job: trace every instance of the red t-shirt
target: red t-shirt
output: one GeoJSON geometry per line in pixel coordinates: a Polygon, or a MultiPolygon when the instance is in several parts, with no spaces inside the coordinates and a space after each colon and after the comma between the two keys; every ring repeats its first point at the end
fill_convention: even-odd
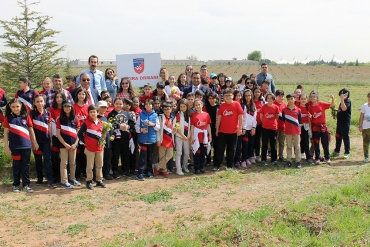
{"type": "Polygon", "coordinates": [[[260,117],[260,111],[263,105],[263,101],[259,100],[255,101],[254,102],[257,112],[256,119],[257,117],[256,121],[257,119],[257,125],[261,125],[262,123],[260,117]]]}
{"type": "Polygon", "coordinates": [[[263,116],[262,126],[264,129],[273,130],[277,130],[278,127],[277,122],[276,115],[280,114],[279,113],[279,109],[274,103],[271,107],[266,104],[261,108],[260,112],[263,116]]]}
{"type": "Polygon", "coordinates": [[[307,111],[308,107],[299,105],[297,106],[301,111],[302,124],[308,124],[309,122],[308,109],[307,111]]]}
{"type": "Polygon", "coordinates": [[[235,101],[229,104],[227,103],[226,102],[220,105],[219,109],[217,114],[222,116],[219,128],[219,132],[229,134],[236,134],[239,128],[239,115],[243,115],[244,113],[240,103],[235,101]]]}
{"type": "MultiPolygon", "coordinates": [[[[193,126],[202,130],[206,130],[211,121],[209,114],[205,112],[200,113],[196,112],[194,112],[191,116],[191,120],[190,122],[193,126]]],[[[199,133],[198,135],[198,139],[200,143],[203,143],[204,137],[204,133],[199,133]]],[[[195,138],[194,136],[193,138],[195,138]]]]}
{"type": "Polygon", "coordinates": [[[281,131],[285,131],[285,125],[283,121],[282,120],[282,113],[283,109],[287,107],[285,103],[284,102],[280,103],[280,104],[275,101],[274,100],[274,104],[278,107],[279,113],[279,117],[277,123],[278,121],[278,130],[281,131]]]}
{"type": "Polygon", "coordinates": [[[82,126],[83,122],[87,119],[88,115],[88,109],[89,105],[87,104],[81,106],[76,103],[72,105],[74,106],[73,107],[75,112],[76,119],[79,123],[80,126],[82,126]]]}
{"type": "Polygon", "coordinates": [[[311,103],[309,106],[308,110],[309,112],[312,116],[311,123],[314,124],[322,124],[326,123],[326,119],[325,112],[326,109],[329,109],[331,104],[326,102],[318,102],[314,107],[311,103]]]}

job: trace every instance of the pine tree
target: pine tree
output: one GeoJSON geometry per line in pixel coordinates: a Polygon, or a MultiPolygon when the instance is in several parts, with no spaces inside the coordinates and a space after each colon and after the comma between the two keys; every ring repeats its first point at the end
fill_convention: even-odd
{"type": "Polygon", "coordinates": [[[41,15],[41,13],[29,10],[31,5],[37,5],[39,2],[30,3],[26,0],[22,2],[18,0],[18,4],[23,10],[20,16],[15,17],[10,21],[0,20],[0,22],[5,31],[0,37],[5,40],[4,45],[15,50],[12,52],[4,52],[0,54],[0,66],[2,77],[6,80],[1,82],[7,91],[14,92],[18,87],[19,78],[25,76],[31,80],[31,84],[33,88],[40,86],[44,77],[51,76],[61,70],[63,66],[63,58],[58,58],[57,54],[64,50],[65,46],[59,46],[55,41],[49,40],[55,35],[61,32],[46,27],[52,17],[41,15]]]}

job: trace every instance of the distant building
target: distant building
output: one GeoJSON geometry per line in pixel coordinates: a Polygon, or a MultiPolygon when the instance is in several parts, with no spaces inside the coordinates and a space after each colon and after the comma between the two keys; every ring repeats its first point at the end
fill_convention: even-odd
{"type": "Polygon", "coordinates": [[[178,59],[162,59],[161,62],[162,65],[199,65],[204,64],[203,62],[196,60],[192,60],[182,59],[184,60],[178,59]]]}
{"type": "Polygon", "coordinates": [[[207,64],[210,65],[231,65],[248,66],[258,66],[259,64],[259,62],[258,61],[248,60],[209,60],[207,64]]]}
{"type": "MultiPolygon", "coordinates": [[[[88,66],[88,60],[86,59],[75,59],[70,61],[72,66],[80,67],[84,66],[88,66]]],[[[99,66],[115,66],[116,64],[116,60],[114,59],[99,59],[98,62],[99,62],[99,66]]]]}

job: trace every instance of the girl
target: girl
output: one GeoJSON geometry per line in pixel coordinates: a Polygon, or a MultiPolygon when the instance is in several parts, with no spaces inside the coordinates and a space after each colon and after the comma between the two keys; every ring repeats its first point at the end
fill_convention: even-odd
{"type": "Polygon", "coordinates": [[[331,108],[329,107],[334,106],[334,95],[328,95],[329,98],[331,98],[331,103],[323,102],[319,102],[318,95],[318,91],[312,91],[310,94],[310,103],[308,109],[311,119],[312,130],[312,134],[314,142],[315,154],[315,164],[320,164],[320,148],[319,143],[321,138],[321,143],[324,150],[324,157],[326,160],[326,164],[330,164],[331,162],[329,154],[329,134],[326,122],[325,110],[331,108]]]}
{"type": "Polygon", "coordinates": [[[227,77],[225,80],[225,84],[221,87],[222,89],[221,98],[221,102],[224,102],[224,93],[225,89],[229,88],[232,89],[233,85],[232,79],[231,77],[227,77]]]}
{"type": "Polygon", "coordinates": [[[309,117],[307,100],[307,96],[305,94],[301,94],[299,95],[299,99],[300,105],[299,103],[298,107],[301,111],[301,119],[302,119],[300,148],[301,148],[301,158],[305,157],[308,164],[310,165],[314,164],[310,153],[309,142],[312,136],[311,127],[311,122],[309,117]]]}
{"type": "Polygon", "coordinates": [[[117,87],[118,89],[119,83],[118,78],[113,69],[109,68],[108,67],[105,71],[105,81],[107,89],[107,90],[109,93],[110,97],[114,98],[117,92],[117,87]]]}
{"type": "Polygon", "coordinates": [[[351,102],[349,98],[350,94],[350,93],[347,88],[342,88],[339,92],[340,99],[341,101],[337,111],[337,116],[336,139],[336,147],[334,151],[334,156],[339,156],[342,140],[343,140],[345,150],[344,154],[344,158],[348,160],[350,153],[350,143],[349,132],[351,120],[351,102]]]}
{"type": "Polygon", "coordinates": [[[252,100],[253,93],[250,89],[246,89],[243,94],[243,102],[242,107],[244,111],[243,123],[242,152],[242,162],[241,166],[244,168],[248,165],[255,163],[253,152],[254,144],[254,137],[256,133],[256,129],[257,123],[256,119],[257,115],[257,111],[253,99],[252,100]]]}
{"type": "Polygon", "coordinates": [[[154,106],[154,111],[157,113],[158,117],[160,113],[161,115],[163,112],[161,108],[161,100],[158,96],[154,96],[153,98],[154,106]]]}
{"type": "Polygon", "coordinates": [[[114,106],[112,100],[113,99],[109,96],[107,96],[102,99],[107,102],[108,108],[104,115],[105,115],[106,118],[113,109],[114,111],[114,106]]]}
{"type": "Polygon", "coordinates": [[[187,166],[190,150],[190,140],[189,142],[191,136],[189,131],[190,123],[191,112],[186,99],[181,99],[178,104],[176,116],[174,120],[175,127],[177,128],[177,132],[175,136],[176,152],[176,163],[177,175],[184,175],[182,168],[187,174],[189,171],[187,166]],[[183,158],[181,163],[181,157],[183,158]],[[182,151],[183,151],[184,149],[184,155],[182,151]]]}
{"type": "Polygon", "coordinates": [[[298,106],[300,105],[300,97],[301,93],[302,93],[300,89],[296,88],[298,89],[295,89],[294,93],[295,105],[298,106]]]}
{"type": "Polygon", "coordinates": [[[185,73],[181,73],[178,78],[177,81],[177,86],[182,93],[184,90],[188,85],[188,83],[187,78],[185,73]]]}
{"type": "Polygon", "coordinates": [[[45,77],[42,83],[42,87],[43,87],[42,91],[38,92],[41,94],[45,94],[45,92],[51,89],[51,86],[52,82],[50,78],[49,77],[45,77]]]}
{"type": "Polygon", "coordinates": [[[32,125],[31,117],[27,114],[27,110],[24,104],[19,100],[21,99],[13,98],[6,107],[5,114],[6,112],[6,117],[4,121],[4,139],[5,153],[12,156],[13,161],[12,165],[13,175],[13,192],[20,192],[20,177],[22,176],[23,191],[31,193],[34,191],[30,186],[29,172],[31,147],[34,150],[38,150],[39,147],[36,141],[32,125]]]}
{"type": "Polygon", "coordinates": [[[238,80],[238,85],[240,90],[243,91],[246,86],[246,82],[248,78],[249,79],[247,75],[245,74],[241,75],[243,76],[238,80]]]}
{"type": "Polygon", "coordinates": [[[33,100],[34,96],[38,94],[38,92],[30,88],[30,80],[26,77],[22,77],[24,78],[20,78],[19,85],[20,90],[18,90],[15,94],[14,98],[19,98],[21,102],[25,105],[28,112],[33,109],[32,108],[33,104],[33,100]]]}
{"type": "Polygon", "coordinates": [[[222,88],[223,88],[225,84],[225,80],[227,76],[227,75],[221,72],[221,74],[220,72],[217,76],[218,82],[219,80],[220,91],[217,93],[220,94],[222,90],[222,88]]]}
{"type": "Polygon", "coordinates": [[[41,95],[35,95],[34,100],[34,104],[33,109],[30,113],[31,118],[33,123],[33,127],[35,135],[36,140],[39,146],[39,150],[34,150],[34,154],[36,166],[37,174],[37,181],[36,185],[41,185],[43,181],[43,163],[45,167],[46,177],[48,181],[48,187],[53,189],[57,187],[53,180],[53,176],[51,160],[51,130],[50,113],[45,108],[45,96],[41,95]],[[42,162],[42,155],[44,160],[42,162]]]}
{"type": "Polygon", "coordinates": [[[247,78],[246,81],[246,87],[244,87],[253,91],[253,88],[257,86],[255,82],[255,81],[250,78],[247,78]]]}
{"type": "Polygon", "coordinates": [[[257,124],[256,128],[256,132],[254,140],[255,160],[255,161],[260,162],[261,162],[260,151],[261,153],[261,146],[262,128],[262,124],[260,111],[262,107],[265,103],[265,100],[261,92],[261,88],[257,86],[253,90],[253,99],[257,114],[256,116],[257,124]]]}
{"type": "Polygon", "coordinates": [[[180,99],[181,99],[181,92],[179,88],[175,85],[175,76],[171,75],[169,78],[169,85],[167,85],[165,86],[165,90],[168,96],[170,101],[176,101],[180,99]]]}
{"type": "Polygon", "coordinates": [[[369,162],[369,153],[370,133],[370,93],[368,93],[367,96],[368,102],[364,104],[361,108],[360,118],[359,123],[359,131],[362,132],[363,140],[363,145],[364,161],[365,163],[369,162]]]}
{"type": "Polygon", "coordinates": [[[147,99],[152,99],[154,95],[153,94],[151,85],[148,82],[146,85],[145,83],[143,90],[144,92],[141,94],[140,99],[140,108],[143,109],[145,108],[144,103],[145,103],[147,99]]]}
{"type": "Polygon", "coordinates": [[[85,151],[84,151],[87,158],[87,162],[86,173],[87,174],[86,181],[86,188],[91,190],[94,189],[92,184],[94,163],[95,165],[96,185],[103,188],[107,187],[103,181],[102,173],[103,161],[103,147],[99,145],[99,140],[102,135],[103,126],[102,122],[98,117],[97,109],[94,105],[90,105],[88,109],[89,116],[83,124],[78,132],[78,137],[86,146],[85,151]]]}
{"type": "Polygon", "coordinates": [[[130,128],[134,128],[132,121],[129,122],[128,112],[123,112],[124,103],[123,99],[117,97],[114,101],[114,105],[115,109],[109,113],[108,118],[109,122],[112,118],[115,121],[113,134],[114,136],[114,141],[112,141],[112,151],[113,153],[111,162],[113,174],[113,178],[117,179],[119,178],[118,165],[119,156],[121,156],[122,169],[125,171],[125,177],[132,177],[132,175],[128,172],[130,164],[130,158],[129,141],[131,137],[130,131],[129,133],[130,128]],[[129,126],[130,123],[133,126],[129,126]]]}
{"type": "Polygon", "coordinates": [[[263,105],[260,111],[260,117],[262,124],[262,165],[266,165],[267,155],[268,143],[270,143],[271,153],[271,161],[274,166],[278,166],[277,159],[276,141],[277,135],[277,120],[279,115],[279,111],[277,106],[273,103],[275,99],[275,95],[269,92],[266,96],[267,104],[263,105]]]}
{"type": "Polygon", "coordinates": [[[161,67],[163,68],[160,68],[159,77],[160,75],[161,81],[159,81],[165,85],[165,86],[169,85],[168,77],[168,73],[166,68],[165,67],[161,67]]]}
{"type": "Polygon", "coordinates": [[[127,77],[123,77],[121,80],[120,87],[117,94],[116,94],[115,98],[127,98],[131,99],[133,97],[137,95],[135,93],[133,87],[129,78],[127,77]]]}
{"type": "Polygon", "coordinates": [[[61,92],[57,92],[54,96],[52,107],[50,107],[50,111],[51,131],[51,138],[52,142],[51,153],[51,158],[53,173],[54,183],[57,183],[60,179],[60,161],[59,154],[60,150],[59,149],[61,144],[60,143],[57,137],[56,123],[59,118],[61,113],[62,103],[66,98],[65,94],[61,92]]]}
{"type": "Polygon", "coordinates": [[[191,115],[191,126],[190,143],[192,143],[192,148],[194,155],[194,164],[195,174],[202,174],[206,172],[203,169],[205,161],[205,157],[207,153],[207,149],[212,141],[210,125],[211,121],[208,113],[202,111],[203,107],[203,101],[199,100],[195,100],[194,104],[196,112],[191,115]]]}
{"type": "MultiPolygon", "coordinates": [[[[235,167],[239,169],[241,166],[241,160],[242,142],[242,136],[239,136],[237,137],[236,150],[234,158],[235,167]]],[[[233,95],[233,101],[241,103],[242,97],[242,93],[238,90],[234,90],[233,95]]]]}
{"type": "Polygon", "coordinates": [[[80,126],[75,116],[74,110],[72,106],[72,101],[66,99],[62,104],[62,108],[60,116],[57,121],[56,125],[57,131],[57,137],[60,143],[60,166],[61,186],[62,188],[71,189],[75,186],[79,186],[82,184],[76,180],[75,176],[76,166],[75,162],[76,158],[76,151],[78,142],[77,133],[80,126]],[[69,163],[70,180],[73,184],[73,185],[68,182],[67,166],[69,163]]]}
{"type": "Polygon", "coordinates": [[[0,129],[2,126],[4,121],[4,117],[2,107],[6,105],[7,104],[7,100],[5,91],[1,88],[0,89],[0,129]]]}

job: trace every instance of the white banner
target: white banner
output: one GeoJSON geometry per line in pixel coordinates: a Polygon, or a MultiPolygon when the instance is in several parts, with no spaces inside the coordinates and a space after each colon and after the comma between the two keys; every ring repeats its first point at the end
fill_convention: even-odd
{"type": "Polygon", "coordinates": [[[155,89],[155,85],[161,80],[159,76],[159,71],[161,67],[161,58],[160,53],[146,53],[142,54],[128,54],[116,55],[116,60],[117,72],[119,80],[123,77],[129,77],[133,86],[136,87],[142,86],[149,82],[155,89]]]}

